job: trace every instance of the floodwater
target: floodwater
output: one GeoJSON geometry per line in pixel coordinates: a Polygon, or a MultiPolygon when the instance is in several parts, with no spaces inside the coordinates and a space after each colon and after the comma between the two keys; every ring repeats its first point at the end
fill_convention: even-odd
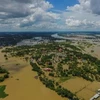
{"type": "MultiPolygon", "coordinates": [[[[9,78],[3,82],[1,83],[0,84],[1,85],[6,85],[6,86],[5,92],[10,95],[6,97],[7,98],[1,99],[0,100],[68,100],[64,98],[63,98],[56,94],[57,93],[45,87],[39,80],[40,79],[36,79],[33,77],[37,75],[36,73],[32,71],[32,67],[28,64],[25,64],[28,66],[22,67],[21,68],[21,69],[16,71],[12,70],[11,71],[10,78],[9,78]]],[[[15,61],[15,59],[12,59],[12,62],[11,59],[7,61],[5,61],[4,57],[3,59],[3,54],[0,53],[1,54],[0,59],[1,59],[0,61],[0,65],[5,62],[6,62],[5,68],[6,66],[8,67],[7,65],[8,63],[10,68],[11,62],[14,66],[13,61],[15,61]]],[[[15,64],[16,62],[20,63],[20,65],[23,64],[21,60],[17,58],[16,57],[16,61],[15,64]]],[[[23,61],[25,62],[24,64],[27,62],[23,61]]],[[[19,67],[21,66],[17,66],[19,67]]]]}
{"type": "Polygon", "coordinates": [[[13,78],[8,79],[2,83],[0,84],[5,85],[7,85],[5,92],[8,94],[10,95],[2,100],[65,100],[59,96],[53,91],[47,88],[38,80],[33,77],[37,74],[31,71],[31,66],[28,66],[26,67],[19,72],[14,75],[13,74],[13,78]]]}

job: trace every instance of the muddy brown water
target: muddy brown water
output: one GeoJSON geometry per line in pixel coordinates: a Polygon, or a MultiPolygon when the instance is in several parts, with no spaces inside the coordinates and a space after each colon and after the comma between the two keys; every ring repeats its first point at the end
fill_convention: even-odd
{"type": "Polygon", "coordinates": [[[7,98],[1,99],[0,100],[68,100],[68,99],[60,97],[57,93],[45,87],[39,80],[40,79],[36,79],[33,77],[37,75],[36,73],[32,71],[32,67],[26,62],[18,58],[12,58],[8,59],[8,60],[7,62],[4,58],[4,53],[3,55],[0,51],[0,65],[4,65],[4,68],[8,69],[10,72],[10,78],[9,78],[3,82],[1,83],[0,84],[1,85],[6,85],[6,87],[5,92],[10,95],[6,97],[7,98]],[[19,66],[16,66],[17,63],[21,63],[20,64],[19,66]],[[17,68],[18,70],[16,71],[16,67],[17,67],[19,68],[17,68]]]}

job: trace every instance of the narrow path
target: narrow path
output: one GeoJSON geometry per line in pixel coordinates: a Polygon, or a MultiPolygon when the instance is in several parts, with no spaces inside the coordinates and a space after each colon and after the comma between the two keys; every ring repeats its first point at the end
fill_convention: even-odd
{"type": "MultiPolygon", "coordinates": [[[[87,85],[83,87],[83,88],[76,92],[74,93],[76,94],[87,88],[88,86],[92,84],[93,83],[91,83],[87,85]]],[[[93,92],[94,92],[94,91],[93,90],[93,92]]]]}

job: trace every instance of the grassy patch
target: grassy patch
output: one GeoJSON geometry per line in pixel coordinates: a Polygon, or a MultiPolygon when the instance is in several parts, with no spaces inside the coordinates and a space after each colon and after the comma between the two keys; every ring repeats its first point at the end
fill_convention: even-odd
{"type": "Polygon", "coordinates": [[[4,92],[4,91],[6,87],[5,84],[4,86],[0,86],[0,98],[5,98],[5,97],[9,95],[4,92]]]}
{"type": "Polygon", "coordinates": [[[61,77],[59,81],[61,83],[66,81],[72,78],[72,76],[67,76],[69,77],[61,77]]]}

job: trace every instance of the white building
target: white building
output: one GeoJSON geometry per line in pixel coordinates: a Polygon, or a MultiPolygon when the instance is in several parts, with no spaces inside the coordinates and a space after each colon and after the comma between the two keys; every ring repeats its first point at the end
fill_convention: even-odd
{"type": "Polygon", "coordinates": [[[99,94],[100,90],[100,88],[99,90],[98,88],[99,92],[93,96],[90,100],[94,100],[100,97],[100,92],[99,94]]]}

